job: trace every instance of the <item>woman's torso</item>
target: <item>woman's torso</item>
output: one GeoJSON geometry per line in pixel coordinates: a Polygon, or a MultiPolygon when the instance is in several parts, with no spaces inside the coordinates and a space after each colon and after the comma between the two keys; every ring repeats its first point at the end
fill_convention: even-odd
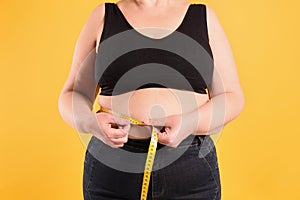
{"type": "MultiPolygon", "coordinates": [[[[99,95],[98,100],[99,105],[105,108],[115,111],[115,112],[125,114],[139,120],[144,121],[148,120],[150,116],[150,118],[163,118],[175,114],[187,113],[196,109],[207,102],[209,100],[208,95],[202,94],[198,94],[193,92],[187,91],[183,91],[174,89],[154,88],[147,88],[139,90],[111,97],[112,96],[103,96],[99,95]]],[[[150,127],[144,126],[132,125],[129,134],[129,138],[149,138],[151,135],[151,131],[150,127]]]]}
{"type": "MultiPolygon", "coordinates": [[[[128,91],[124,93],[116,95],[101,95],[101,90],[98,100],[100,106],[114,111],[120,113],[125,114],[139,120],[144,121],[150,118],[163,118],[170,115],[177,114],[186,113],[196,109],[205,104],[209,99],[208,94],[200,93],[181,89],[171,88],[159,88],[154,87],[150,88],[144,88],[132,91],[128,91]]],[[[139,27],[161,27],[161,30],[165,30],[159,37],[150,35],[149,31],[141,32],[141,35],[144,35],[149,38],[167,38],[177,28],[183,24],[178,25],[178,20],[182,23],[187,14],[190,9],[188,2],[175,4],[167,10],[163,11],[163,10],[153,12],[153,10],[139,10],[134,6],[130,5],[126,2],[119,2],[115,8],[123,21],[127,25],[129,29],[135,27],[135,31],[139,27]],[[166,29],[173,31],[167,32],[166,29]]],[[[144,126],[132,125],[129,134],[129,138],[149,138],[151,135],[151,130],[149,126],[144,126]]],[[[203,36],[201,36],[197,39],[203,40],[202,44],[209,50],[208,39],[206,42],[203,36]]],[[[101,43],[104,39],[102,35],[100,35],[97,40],[97,44],[101,43]]]]}

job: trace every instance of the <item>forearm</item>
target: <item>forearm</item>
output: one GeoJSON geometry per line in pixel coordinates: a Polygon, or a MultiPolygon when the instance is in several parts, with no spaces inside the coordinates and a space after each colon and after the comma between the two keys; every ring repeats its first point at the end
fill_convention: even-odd
{"type": "Polygon", "coordinates": [[[58,104],[59,110],[60,113],[65,122],[78,131],[84,133],[89,133],[89,128],[88,130],[89,124],[93,121],[95,121],[95,116],[94,118],[92,110],[93,106],[93,102],[91,102],[88,98],[81,94],[77,92],[73,91],[69,91],[69,92],[62,93],[59,98],[58,104]]]}
{"type": "Polygon", "coordinates": [[[234,119],[239,115],[242,110],[244,105],[244,101],[242,96],[234,93],[223,93],[213,97],[205,104],[191,112],[191,121],[192,125],[196,127],[196,133],[200,135],[207,135],[216,133],[221,131],[225,125],[234,119]]]}

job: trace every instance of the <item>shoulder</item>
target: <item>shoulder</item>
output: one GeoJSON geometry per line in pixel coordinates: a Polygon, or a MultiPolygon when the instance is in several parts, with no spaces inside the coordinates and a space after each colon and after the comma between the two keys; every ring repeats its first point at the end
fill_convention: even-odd
{"type": "Polygon", "coordinates": [[[195,3],[193,4],[203,9],[204,13],[206,14],[207,20],[213,21],[212,22],[217,20],[217,15],[213,8],[206,4],[200,3],[195,3]]]}
{"type": "Polygon", "coordinates": [[[97,25],[100,25],[103,21],[105,13],[105,3],[101,3],[97,5],[90,11],[90,12],[86,21],[86,25],[89,26],[93,27],[97,27],[97,25]]]}
{"type": "Polygon", "coordinates": [[[211,24],[211,23],[215,23],[219,20],[218,19],[217,15],[213,8],[207,5],[205,5],[206,8],[207,22],[211,24]]]}
{"type": "Polygon", "coordinates": [[[91,27],[95,27],[95,25],[100,25],[98,24],[102,22],[100,21],[103,21],[105,13],[105,5],[106,4],[102,3],[100,4],[99,4],[92,9],[88,15],[85,25],[86,26],[91,27]]]}
{"type": "Polygon", "coordinates": [[[105,3],[101,3],[97,5],[96,5],[92,11],[91,10],[90,17],[88,17],[92,20],[96,20],[98,21],[104,18],[105,12],[105,3]]]}
{"type": "Polygon", "coordinates": [[[198,16],[201,17],[205,20],[205,21],[207,28],[207,30],[209,37],[213,37],[214,34],[218,34],[218,32],[223,31],[223,29],[216,13],[214,9],[210,6],[206,4],[202,3],[193,3],[194,6],[199,8],[201,15],[198,16]]]}
{"type": "Polygon", "coordinates": [[[218,22],[218,18],[216,13],[213,8],[206,4],[200,3],[195,3],[192,5],[194,5],[202,9],[202,13],[204,13],[208,24],[214,24],[218,22]]]}
{"type": "Polygon", "coordinates": [[[206,12],[211,14],[215,14],[215,12],[212,7],[207,4],[203,3],[193,3],[191,4],[202,8],[205,9],[206,12]]]}
{"type": "Polygon", "coordinates": [[[218,17],[217,14],[213,8],[208,5],[204,4],[202,4],[205,9],[206,17],[207,30],[208,32],[209,37],[212,37],[217,34],[222,34],[224,32],[222,26],[218,17]]]}
{"type": "Polygon", "coordinates": [[[92,39],[96,39],[97,36],[104,22],[105,10],[105,3],[101,3],[97,5],[90,11],[90,12],[85,23],[83,28],[83,32],[87,33],[89,35],[93,35],[92,39]]]}
{"type": "Polygon", "coordinates": [[[197,6],[202,9],[203,9],[203,10],[206,14],[208,18],[214,19],[218,18],[217,17],[216,13],[213,8],[206,4],[200,3],[194,3],[191,5],[197,6]]]}

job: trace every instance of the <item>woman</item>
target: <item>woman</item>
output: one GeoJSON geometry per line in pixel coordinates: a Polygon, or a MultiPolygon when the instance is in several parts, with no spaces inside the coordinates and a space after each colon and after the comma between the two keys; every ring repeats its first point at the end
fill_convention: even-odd
{"type": "Polygon", "coordinates": [[[221,184],[215,146],[210,136],[239,115],[244,105],[243,93],[240,86],[230,46],[216,15],[211,8],[203,4],[191,4],[185,0],[122,0],[115,3],[101,3],[93,10],[79,36],[76,46],[71,70],[68,78],[61,92],[59,100],[59,110],[64,120],[71,126],[84,133],[89,133],[93,135],[86,152],[83,183],[84,198],[88,200],[123,199],[205,199],[209,200],[221,198],[221,184]],[[144,176],[143,169],[153,129],[158,131],[158,145],[150,180],[145,187],[146,193],[141,192],[144,176]],[[104,110],[122,114],[145,123],[143,124],[133,124],[126,118],[104,111],[104,110]],[[93,104],[99,91],[98,102],[102,110],[92,112],[93,104]],[[197,68],[196,65],[205,61],[201,68],[197,68]],[[141,48],[134,50],[133,45],[141,48]],[[155,27],[154,31],[146,28],[155,27]],[[195,47],[190,49],[184,46],[195,47]],[[195,62],[194,66],[189,64],[195,62]],[[171,66],[171,69],[164,66],[171,66]],[[150,49],[148,45],[153,45],[150,49]],[[105,65],[106,60],[109,64],[105,65]]]}

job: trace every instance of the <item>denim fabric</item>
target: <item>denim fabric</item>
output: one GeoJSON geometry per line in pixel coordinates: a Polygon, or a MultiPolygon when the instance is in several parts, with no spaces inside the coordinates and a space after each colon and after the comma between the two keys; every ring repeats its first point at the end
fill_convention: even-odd
{"type": "MultiPolygon", "coordinates": [[[[213,141],[209,135],[205,136],[204,135],[198,136],[191,135],[176,148],[169,147],[158,143],[157,152],[155,158],[150,180],[147,199],[156,200],[221,200],[221,188],[219,170],[216,150],[213,141]]],[[[140,200],[141,188],[143,177],[143,171],[150,140],[141,140],[129,139],[122,148],[113,148],[105,144],[100,140],[93,136],[87,148],[84,162],[83,185],[84,200],[140,200]],[[114,168],[115,164],[122,164],[124,171],[114,168]],[[123,156],[122,151],[131,153],[133,158],[123,156]],[[136,172],[127,170],[135,168],[136,172]],[[101,158],[106,155],[107,160],[101,158]]]]}

